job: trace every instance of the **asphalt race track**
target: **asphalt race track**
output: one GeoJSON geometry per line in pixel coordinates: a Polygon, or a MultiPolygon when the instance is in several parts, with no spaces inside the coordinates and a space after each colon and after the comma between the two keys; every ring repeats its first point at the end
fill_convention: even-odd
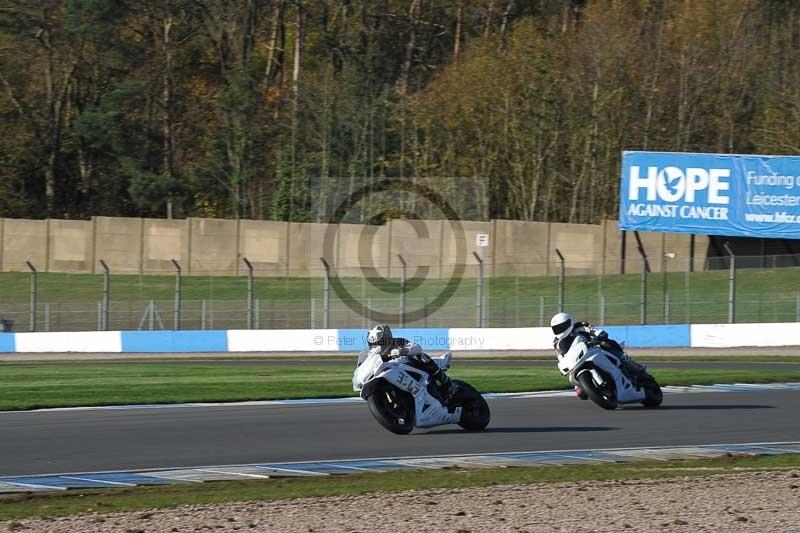
{"type": "Polygon", "coordinates": [[[664,407],[654,410],[634,406],[609,412],[573,397],[501,398],[490,400],[493,421],[484,433],[466,433],[455,425],[416,431],[408,436],[396,436],[382,429],[372,418],[365,403],[345,404],[225,406],[138,408],[0,413],[0,476],[4,476],[274,462],[531,451],[569,449],[800,441],[800,390],[775,390],[771,391],[679,393],[665,395],[664,407]]]}

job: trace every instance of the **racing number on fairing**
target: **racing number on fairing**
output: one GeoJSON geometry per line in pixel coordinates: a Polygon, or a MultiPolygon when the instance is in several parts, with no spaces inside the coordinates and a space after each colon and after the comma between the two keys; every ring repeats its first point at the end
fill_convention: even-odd
{"type": "Polygon", "coordinates": [[[399,386],[403,388],[415,396],[421,391],[421,387],[418,383],[405,373],[400,373],[399,380],[399,386]]]}

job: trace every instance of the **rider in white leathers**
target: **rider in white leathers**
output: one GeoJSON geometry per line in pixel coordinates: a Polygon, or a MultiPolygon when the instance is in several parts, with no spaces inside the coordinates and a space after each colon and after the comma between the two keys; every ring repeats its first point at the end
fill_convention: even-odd
{"type": "Polygon", "coordinates": [[[382,359],[386,361],[399,357],[406,357],[415,366],[428,373],[432,378],[441,396],[443,403],[448,404],[455,395],[458,387],[434,361],[426,354],[422,350],[420,345],[401,337],[394,337],[390,327],[384,324],[374,326],[369,330],[367,340],[370,348],[379,346],[382,359]]]}
{"type": "MultiPolygon", "coordinates": [[[[581,343],[587,348],[597,346],[619,358],[622,370],[635,382],[643,382],[648,379],[649,375],[646,371],[646,366],[631,359],[619,344],[608,336],[606,332],[600,329],[596,329],[590,324],[586,322],[575,322],[570,313],[560,312],[551,318],[551,327],[555,335],[554,348],[558,357],[562,357],[571,350],[582,350],[581,343]]],[[[576,386],[575,391],[579,398],[584,400],[589,398],[581,388],[576,386]]]]}

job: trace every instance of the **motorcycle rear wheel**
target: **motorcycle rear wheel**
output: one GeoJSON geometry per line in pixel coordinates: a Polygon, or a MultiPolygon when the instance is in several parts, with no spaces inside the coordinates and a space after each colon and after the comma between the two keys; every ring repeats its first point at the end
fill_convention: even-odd
{"type": "Polygon", "coordinates": [[[590,372],[584,372],[578,376],[577,379],[581,387],[591,400],[600,407],[607,410],[614,410],[617,408],[618,402],[615,395],[607,395],[600,391],[594,382],[590,372]]]}
{"type": "Polygon", "coordinates": [[[414,427],[414,404],[413,397],[407,392],[399,389],[386,381],[382,381],[367,399],[370,411],[375,419],[385,428],[393,433],[403,435],[410,433],[414,427]]]}
{"type": "Polygon", "coordinates": [[[482,431],[487,427],[490,421],[491,415],[488,404],[481,394],[470,385],[462,381],[457,380],[453,380],[455,384],[459,387],[458,398],[465,398],[460,404],[462,408],[462,412],[458,425],[464,429],[470,431],[482,431]]]}
{"type": "Polygon", "coordinates": [[[647,407],[656,407],[660,406],[663,400],[663,394],[661,388],[655,380],[651,380],[653,381],[644,385],[646,397],[641,403],[647,407]]]}

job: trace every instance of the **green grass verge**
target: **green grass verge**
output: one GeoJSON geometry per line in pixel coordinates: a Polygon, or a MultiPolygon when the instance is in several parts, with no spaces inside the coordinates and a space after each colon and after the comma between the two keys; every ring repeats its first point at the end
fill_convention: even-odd
{"type": "Polygon", "coordinates": [[[668,478],[686,476],[708,476],[741,471],[768,471],[778,469],[800,469],[800,454],[774,456],[746,457],[735,456],[718,459],[659,461],[594,465],[575,465],[494,469],[468,469],[452,468],[441,470],[407,471],[378,474],[357,474],[324,478],[319,477],[208,483],[104,490],[79,490],[53,494],[20,494],[0,496],[0,521],[39,517],[52,517],[90,513],[103,513],[229,502],[270,501],[307,497],[354,495],[384,491],[478,487],[497,485],[568,482],[572,481],[668,478]]]}
{"type": "MultiPolygon", "coordinates": [[[[296,365],[234,365],[179,363],[148,364],[82,363],[14,364],[0,364],[0,410],[17,410],[50,407],[215,401],[219,402],[253,400],[352,396],[351,380],[354,364],[296,365]]],[[[512,392],[561,389],[569,385],[553,366],[510,365],[506,366],[473,364],[454,368],[450,373],[452,377],[465,380],[484,392],[512,392]]],[[[726,383],[756,383],[800,381],[800,369],[772,370],[754,369],[676,368],[663,367],[653,372],[661,385],[680,385],[726,383]]]]}

